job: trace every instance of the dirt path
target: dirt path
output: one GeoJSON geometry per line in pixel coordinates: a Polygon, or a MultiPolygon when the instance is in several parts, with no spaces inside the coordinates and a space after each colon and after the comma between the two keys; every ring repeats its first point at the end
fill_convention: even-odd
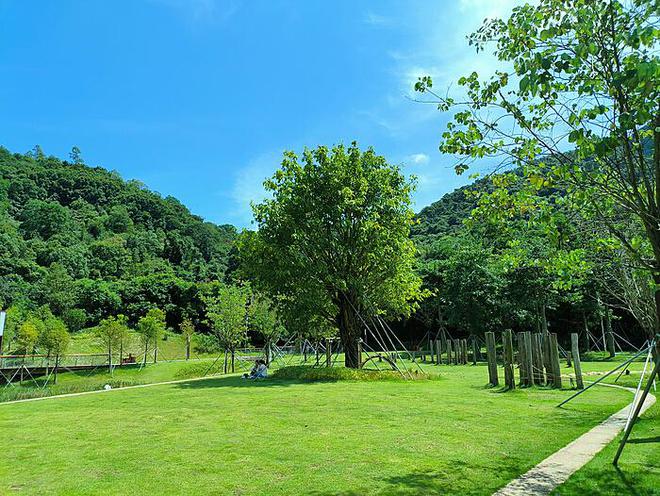
{"type": "MultiPolygon", "coordinates": [[[[632,403],[627,406],[547,458],[536,466],[495,493],[494,496],[514,496],[547,495],[593,458],[601,450],[617,437],[624,428],[630,409],[634,407],[632,403]]],[[[640,415],[653,405],[657,399],[650,393],[641,409],[640,415]]],[[[632,388],[625,388],[620,386],[606,385],[612,387],[624,389],[634,392],[632,388]]]]}

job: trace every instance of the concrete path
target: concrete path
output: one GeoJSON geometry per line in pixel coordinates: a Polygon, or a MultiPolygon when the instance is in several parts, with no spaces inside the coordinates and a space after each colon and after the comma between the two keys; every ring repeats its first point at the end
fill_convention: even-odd
{"type": "MultiPolygon", "coordinates": [[[[563,483],[574,473],[587,463],[622,431],[625,425],[629,411],[633,407],[632,403],[627,406],[547,458],[536,466],[495,493],[494,496],[516,496],[545,495],[549,494],[558,486],[563,483]]],[[[657,399],[650,393],[641,409],[640,415],[653,405],[657,399]]],[[[632,391],[634,393],[633,389],[616,386],[610,386],[632,391]]]]}

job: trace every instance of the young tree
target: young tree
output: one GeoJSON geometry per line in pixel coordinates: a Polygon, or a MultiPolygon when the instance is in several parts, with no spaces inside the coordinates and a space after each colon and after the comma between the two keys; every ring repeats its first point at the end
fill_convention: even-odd
{"type": "Polygon", "coordinates": [[[186,346],[186,360],[190,360],[191,344],[192,340],[195,334],[195,328],[193,323],[190,318],[185,318],[180,325],[180,329],[183,336],[185,340],[186,346]]]}
{"type": "MultiPolygon", "coordinates": [[[[127,320],[126,317],[122,315],[118,315],[117,317],[112,316],[102,320],[96,328],[96,335],[107,351],[108,355],[108,367],[111,372],[112,370],[112,361],[113,349],[118,346],[122,348],[128,334],[128,330],[126,324],[127,320]]],[[[121,351],[120,353],[120,361],[121,359],[121,351]]]]}
{"type": "Polygon", "coordinates": [[[145,348],[143,363],[146,364],[149,343],[153,343],[154,349],[154,363],[157,363],[158,342],[161,338],[165,330],[165,313],[161,310],[157,308],[153,308],[148,311],[146,315],[139,320],[136,329],[141,336],[142,342],[145,348]]]}
{"type": "MultiPolygon", "coordinates": [[[[27,310],[20,305],[15,304],[9,307],[6,311],[6,317],[3,344],[3,348],[11,351],[12,343],[17,340],[20,328],[27,317],[27,310]]],[[[0,348],[0,355],[4,351],[0,348]]]]}
{"type": "Polygon", "coordinates": [[[227,352],[231,353],[232,373],[234,369],[234,351],[239,344],[246,339],[247,334],[246,323],[249,290],[246,286],[220,285],[217,289],[215,295],[204,297],[208,322],[225,354],[224,361],[224,372],[227,373],[228,366],[227,359],[227,352]]]}
{"type": "Polygon", "coordinates": [[[355,143],[347,148],[341,145],[331,149],[321,146],[313,150],[305,150],[300,159],[294,152],[286,152],[280,169],[264,185],[273,197],[253,207],[258,230],[244,234],[239,243],[245,273],[250,275],[260,289],[276,298],[304,301],[304,306],[314,315],[327,319],[339,332],[345,352],[345,365],[354,369],[360,366],[358,344],[364,325],[362,321],[383,313],[393,317],[409,314],[421,297],[421,280],[413,271],[415,248],[409,236],[413,215],[410,205],[410,194],[414,185],[400,173],[399,168],[388,163],[371,149],[361,152],[355,143]]]}
{"type": "Polygon", "coordinates": [[[57,377],[61,355],[65,352],[68,347],[70,340],[70,335],[66,326],[62,320],[54,317],[44,320],[43,332],[39,336],[38,342],[39,346],[46,350],[48,358],[55,355],[54,379],[54,383],[57,384],[57,377]]]}
{"type": "Polygon", "coordinates": [[[468,39],[479,51],[493,43],[496,57],[514,71],[501,70],[488,80],[482,80],[476,72],[458,81],[466,96],[456,99],[442,97],[433,91],[431,77],[421,78],[416,85],[417,90],[434,96],[442,111],[456,111],[443,136],[441,151],[464,157],[455,169],[460,173],[467,169],[471,161],[492,156],[520,166],[532,189],[559,186],[584,214],[607,226],[613,236],[649,270],[656,283],[656,311],[660,312],[660,109],[660,59],[657,48],[659,39],[657,0],[635,0],[625,3],[615,0],[541,0],[536,4],[516,7],[508,20],[490,19],[468,39]],[[654,255],[647,259],[639,251],[636,241],[617,229],[615,218],[621,214],[639,218],[654,255]]]}
{"type": "Polygon", "coordinates": [[[270,364],[272,345],[275,343],[283,336],[286,330],[281,323],[277,312],[271,301],[262,295],[257,294],[253,296],[252,301],[249,306],[248,313],[249,328],[259,333],[263,337],[266,362],[270,364]]]}
{"type": "Polygon", "coordinates": [[[69,157],[72,163],[78,165],[84,164],[84,161],[82,157],[81,151],[78,146],[73,146],[69,154],[69,157]]]}
{"type": "Polygon", "coordinates": [[[33,316],[31,316],[21,324],[18,330],[17,341],[18,347],[22,350],[23,354],[32,354],[39,340],[39,336],[43,332],[44,326],[43,321],[33,316]]]}

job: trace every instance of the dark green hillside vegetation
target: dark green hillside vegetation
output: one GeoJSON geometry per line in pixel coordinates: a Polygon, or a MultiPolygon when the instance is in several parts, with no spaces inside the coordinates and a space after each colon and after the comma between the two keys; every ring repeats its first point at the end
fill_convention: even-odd
{"type": "Polygon", "coordinates": [[[166,310],[168,325],[175,326],[186,316],[199,320],[201,303],[198,293],[204,284],[225,279],[236,230],[232,225],[217,226],[194,215],[174,197],[161,197],[137,181],[125,181],[115,172],[83,164],[78,151],[72,154],[72,162],[45,156],[38,146],[34,151],[24,155],[0,149],[0,308],[13,307],[15,314],[46,305],[73,330],[95,325],[103,318],[121,313],[133,324],[153,306],[166,310]]]}
{"type": "MultiPolygon", "coordinates": [[[[566,191],[554,188],[535,189],[533,196],[529,193],[530,181],[518,170],[482,179],[446,195],[419,213],[412,234],[418,249],[418,271],[432,295],[423,302],[420,309],[408,324],[408,331],[421,338],[427,331],[447,330],[453,335],[483,335],[484,331],[509,328],[515,331],[550,329],[566,340],[570,332],[579,332],[585,348],[601,337],[603,332],[611,330],[633,342],[641,345],[645,338],[645,330],[653,325],[653,306],[652,283],[649,274],[637,269],[625,251],[618,249],[606,229],[566,204],[566,191]]],[[[621,229],[641,236],[641,226],[622,217],[618,223],[621,229]]]]}
{"type": "Polygon", "coordinates": [[[428,206],[423,208],[416,216],[416,221],[411,230],[411,234],[417,243],[427,240],[431,241],[439,236],[454,234],[462,230],[464,222],[469,216],[471,212],[477,205],[477,201],[470,193],[476,190],[488,188],[490,181],[486,179],[480,179],[469,185],[457,189],[445,195],[440,199],[428,206]]]}

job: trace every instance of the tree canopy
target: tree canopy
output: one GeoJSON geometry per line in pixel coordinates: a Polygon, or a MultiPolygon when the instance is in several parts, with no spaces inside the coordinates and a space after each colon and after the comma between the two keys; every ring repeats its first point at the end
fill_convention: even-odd
{"type": "Polygon", "coordinates": [[[253,207],[258,230],[245,235],[239,243],[245,273],[254,279],[256,285],[275,297],[305,309],[311,315],[323,317],[338,329],[344,348],[347,367],[359,367],[358,342],[364,324],[360,321],[382,313],[392,316],[409,314],[421,296],[421,279],[413,272],[415,249],[409,236],[413,215],[410,205],[410,194],[414,185],[403,176],[397,167],[389,164],[371,149],[362,152],[355,143],[348,147],[338,145],[331,149],[321,146],[312,150],[306,149],[299,158],[294,152],[285,152],[280,169],[264,184],[272,197],[253,207]]]}

